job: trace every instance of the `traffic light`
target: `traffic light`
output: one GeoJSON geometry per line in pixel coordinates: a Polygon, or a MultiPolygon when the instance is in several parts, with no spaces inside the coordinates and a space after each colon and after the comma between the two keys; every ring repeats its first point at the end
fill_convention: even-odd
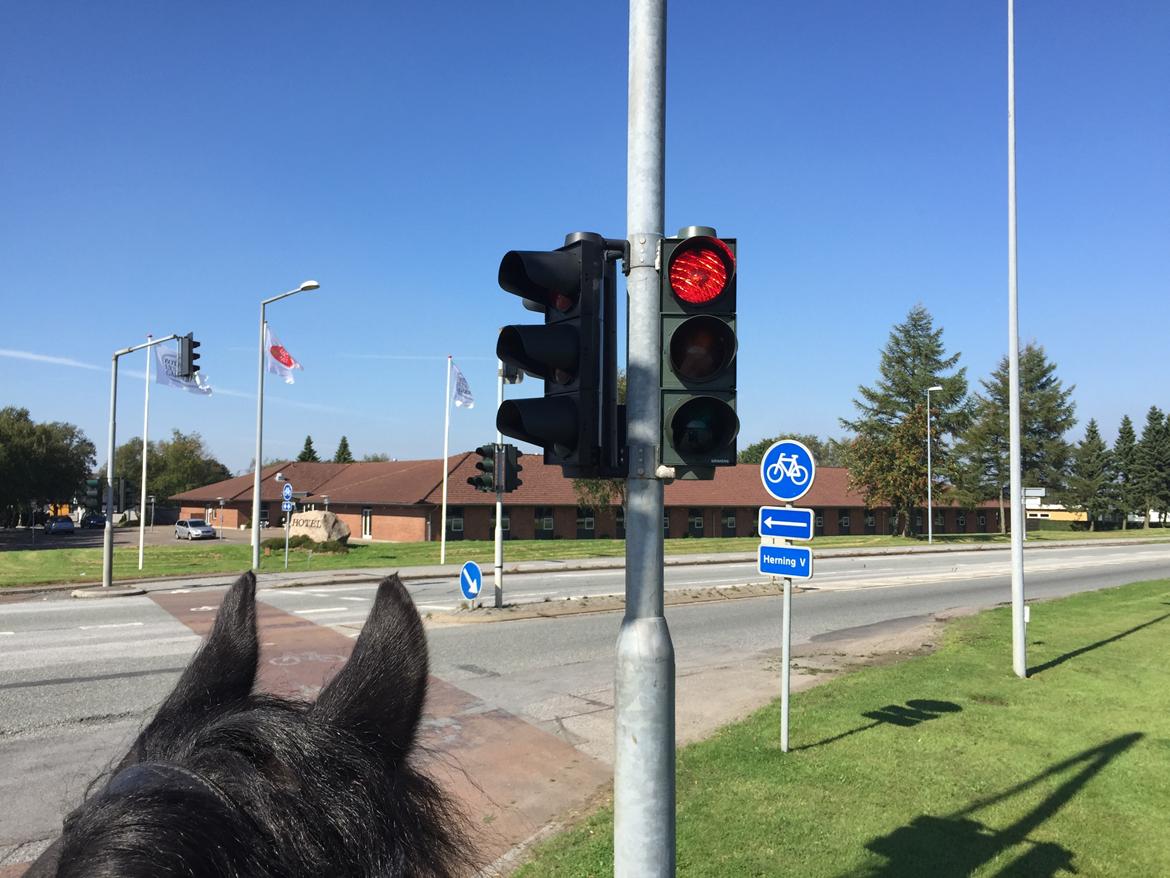
{"type": "Polygon", "coordinates": [[[714,478],[714,467],[736,464],[739,423],[736,411],[736,240],[719,238],[712,227],[686,227],[675,238],[663,239],[660,264],[662,339],[661,383],[662,441],[662,464],[675,467],[680,478],[714,478]]]}
{"type": "Polygon", "coordinates": [[[184,379],[192,379],[200,368],[195,362],[201,356],[194,351],[202,344],[195,340],[192,332],[179,338],[178,377],[184,379]]]}
{"type": "Polygon", "coordinates": [[[504,451],[503,478],[503,492],[512,492],[524,483],[518,477],[518,473],[523,470],[523,466],[519,464],[519,452],[515,445],[506,444],[502,447],[504,451]]]}
{"type": "Polygon", "coordinates": [[[503,402],[497,413],[497,428],[504,434],[542,447],[546,464],[561,466],[564,474],[571,477],[624,476],[624,460],[620,446],[616,386],[616,274],[613,258],[621,253],[624,242],[607,240],[596,234],[580,232],[567,235],[564,247],[553,251],[508,251],[500,263],[498,281],[501,288],[522,298],[527,309],[544,314],[544,324],[504,326],[499,335],[496,355],[508,365],[544,381],[544,396],[503,402]]]}
{"type": "Polygon", "coordinates": [[[493,444],[479,446],[475,451],[482,459],[476,463],[476,468],[480,471],[480,475],[472,476],[467,479],[468,484],[472,485],[477,491],[490,492],[495,492],[499,483],[497,479],[498,447],[493,444]]]}
{"type": "Polygon", "coordinates": [[[85,507],[94,509],[100,512],[102,505],[102,482],[98,479],[87,479],[85,483],[85,507]]]}

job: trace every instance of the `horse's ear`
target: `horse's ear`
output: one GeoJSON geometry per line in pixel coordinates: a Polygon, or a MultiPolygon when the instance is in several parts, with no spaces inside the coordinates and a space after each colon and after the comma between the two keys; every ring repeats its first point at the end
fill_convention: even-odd
{"type": "Polygon", "coordinates": [[[165,729],[190,726],[208,713],[247,698],[252,691],[258,660],[258,645],[255,602],[256,578],[250,571],[241,576],[226,593],[220,606],[212,629],[206,641],[190,662],[172,692],[163,703],[122,764],[133,762],[144,746],[165,729]]]}
{"type": "Polygon", "coordinates": [[[347,664],[322,691],[313,709],[314,718],[351,732],[390,758],[403,758],[411,748],[425,698],[428,666],[425,635],[422,623],[411,597],[397,575],[392,575],[380,584],[375,602],[347,664]]]}

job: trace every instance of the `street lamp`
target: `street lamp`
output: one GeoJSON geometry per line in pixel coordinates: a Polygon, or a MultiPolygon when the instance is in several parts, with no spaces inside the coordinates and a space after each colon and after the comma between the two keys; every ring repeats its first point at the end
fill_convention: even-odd
{"type": "Polygon", "coordinates": [[[150,529],[152,533],[153,531],[156,495],[149,495],[148,500],[150,504],[150,529]]]}
{"type": "Polygon", "coordinates": [[[944,390],[941,385],[936,385],[926,389],[927,411],[927,478],[928,500],[927,512],[928,524],[928,544],[932,544],[933,540],[932,482],[931,463],[932,434],[931,429],[931,418],[930,393],[944,390]]]}
{"type": "Polygon", "coordinates": [[[252,520],[252,568],[258,571],[260,564],[260,545],[261,533],[260,529],[262,453],[262,440],[265,361],[266,309],[267,305],[302,292],[318,289],[320,285],[316,280],[305,280],[297,288],[261,301],[260,309],[258,385],[255,462],[252,520]]]}
{"type": "Polygon", "coordinates": [[[321,496],[324,505],[325,511],[328,511],[329,505],[329,495],[325,494],[321,496]]]}

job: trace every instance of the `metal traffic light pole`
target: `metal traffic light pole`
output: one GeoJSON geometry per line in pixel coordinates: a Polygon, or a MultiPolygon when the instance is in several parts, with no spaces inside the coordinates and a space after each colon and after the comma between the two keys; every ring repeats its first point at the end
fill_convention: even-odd
{"type": "MultiPolygon", "coordinates": [[[[155,340],[150,340],[142,344],[116,351],[112,354],[109,422],[108,435],[107,475],[107,512],[105,522],[103,540],[103,570],[102,587],[112,586],[113,550],[114,472],[115,460],[116,408],[118,361],[121,356],[151,347],[178,338],[177,333],[155,340]]],[[[144,456],[146,451],[144,438],[144,456]]]]}
{"type": "Polygon", "coordinates": [[[628,459],[626,542],[626,611],[618,637],[615,680],[614,875],[619,878],[675,875],[675,663],[673,647],[664,614],[663,581],[663,484],[657,476],[660,409],[659,377],[661,350],[657,256],[664,229],[664,187],[666,0],[630,0],[629,35],[627,228],[629,245],[627,265],[628,321],[627,391],[628,459]]]}
{"type": "MultiPolygon", "coordinates": [[[[503,589],[502,516],[504,480],[502,476],[495,479],[496,504],[495,509],[494,549],[494,608],[503,608],[503,589]]],[[[503,360],[497,359],[498,384],[497,393],[497,412],[503,403],[503,392],[505,377],[503,360]]],[[[503,454],[503,433],[497,428],[496,443],[497,447],[496,468],[497,475],[501,476],[503,454]]]]}

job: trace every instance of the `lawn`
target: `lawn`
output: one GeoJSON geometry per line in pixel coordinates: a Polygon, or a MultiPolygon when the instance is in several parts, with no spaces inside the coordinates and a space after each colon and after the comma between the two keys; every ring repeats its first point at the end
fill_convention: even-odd
{"type": "MultiPolygon", "coordinates": [[[[793,697],[790,753],[779,751],[777,705],[679,752],[677,847],[680,876],[1055,876],[1170,876],[1170,836],[1165,823],[1170,797],[1170,579],[1121,587],[1034,606],[1029,633],[1030,680],[1018,680],[1011,672],[1009,616],[1006,608],[954,621],[937,653],[888,666],[861,670],[793,697]]],[[[612,811],[604,810],[545,845],[519,877],[612,875],[612,811]]]]}
{"type": "MultiPolygon", "coordinates": [[[[137,569],[137,547],[115,548],[114,569],[115,580],[184,574],[227,573],[245,570],[250,564],[250,547],[237,543],[202,542],[193,544],[146,547],[143,572],[137,569]]],[[[57,548],[50,550],[15,550],[0,552],[0,587],[49,583],[83,583],[101,580],[101,548],[57,548]]],[[[311,559],[303,549],[290,553],[290,570],[311,570],[438,565],[440,548],[437,542],[356,544],[345,555],[314,553],[311,559]]],[[[625,550],[624,540],[518,540],[505,542],[504,554],[507,562],[534,560],[569,560],[593,557],[621,557],[625,550]]],[[[760,541],[754,537],[735,538],[682,538],[665,540],[666,556],[702,553],[754,552],[760,541]]],[[[874,548],[925,545],[925,539],[862,535],[819,537],[812,541],[813,548],[874,548]]],[[[452,541],[447,546],[447,562],[461,563],[467,560],[492,564],[495,552],[491,541],[452,541]]],[[[936,543],[951,544],[1006,542],[1008,538],[997,534],[935,535],[936,543]]],[[[1029,535],[1029,539],[1066,539],[1072,537],[1120,537],[1122,532],[1095,534],[1064,531],[1048,531],[1029,535]]],[[[262,571],[283,570],[283,552],[278,550],[262,559],[262,571]]],[[[1160,528],[1150,531],[1130,530],[1125,535],[1138,540],[1146,536],[1170,538],[1170,532],[1160,528]]]]}

